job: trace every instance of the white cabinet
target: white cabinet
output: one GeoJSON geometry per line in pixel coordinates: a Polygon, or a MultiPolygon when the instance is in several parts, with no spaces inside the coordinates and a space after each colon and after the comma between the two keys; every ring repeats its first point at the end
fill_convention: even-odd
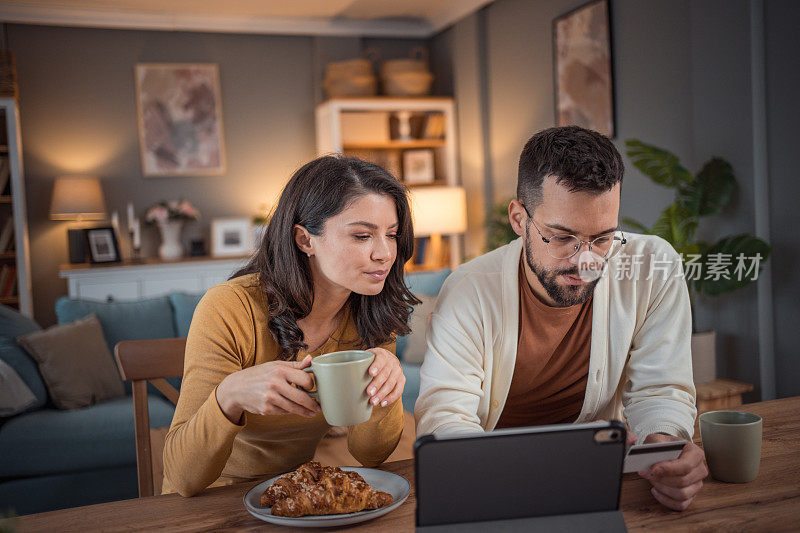
{"type": "Polygon", "coordinates": [[[63,265],[58,275],[68,281],[68,294],[70,298],[100,301],[115,301],[136,300],[156,297],[175,292],[199,294],[226,280],[247,262],[247,257],[218,259],[188,259],[177,262],[166,262],[152,261],[144,263],[126,263],[114,265],[63,265]]]}

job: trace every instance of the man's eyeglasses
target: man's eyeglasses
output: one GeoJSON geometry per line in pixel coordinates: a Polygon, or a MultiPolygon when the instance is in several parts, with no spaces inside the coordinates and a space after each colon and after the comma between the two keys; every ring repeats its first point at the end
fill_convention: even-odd
{"type": "Polygon", "coordinates": [[[614,232],[599,236],[590,241],[583,241],[574,235],[570,234],[553,234],[548,238],[544,237],[535,222],[527,207],[521,203],[526,213],[536,229],[545,244],[546,242],[548,254],[555,259],[567,259],[572,257],[578,253],[582,245],[586,244],[589,250],[599,255],[605,260],[609,259],[617,254],[627,242],[622,231],[618,230],[614,232]]]}

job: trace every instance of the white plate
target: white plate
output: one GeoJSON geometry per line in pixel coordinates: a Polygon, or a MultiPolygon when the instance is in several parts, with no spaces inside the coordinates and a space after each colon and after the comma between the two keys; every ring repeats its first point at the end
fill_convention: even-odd
{"type": "Polygon", "coordinates": [[[357,467],[342,467],[342,470],[356,472],[362,476],[366,482],[376,490],[386,492],[392,496],[394,501],[389,505],[378,509],[362,511],[353,513],[315,516],[291,517],[276,516],[271,514],[271,509],[259,506],[261,494],[280,476],[274,477],[255,486],[247,492],[243,499],[246,508],[250,514],[264,521],[279,525],[301,527],[330,527],[347,525],[367,521],[385,515],[400,506],[406,500],[410,493],[410,484],[405,478],[393,473],[376,469],[357,467]]]}

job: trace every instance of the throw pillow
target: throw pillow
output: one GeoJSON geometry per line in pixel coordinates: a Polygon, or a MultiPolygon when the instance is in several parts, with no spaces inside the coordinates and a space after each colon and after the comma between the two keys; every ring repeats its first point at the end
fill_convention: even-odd
{"type": "Polygon", "coordinates": [[[32,407],[38,400],[16,372],[7,364],[0,360],[0,416],[5,417],[16,415],[32,407]]]}
{"type": "Polygon", "coordinates": [[[172,307],[167,296],[142,300],[115,302],[98,302],[86,300],[73,300],[63,296],[56,301],[55,309],[59,324],[69,323],[95,313],[101,324],[110,354],[113,353],[115,345],[122,340],[169,338],[176,336],[172,307]]]}
{"type": "Polygon", "coordinates": [[[402,353],[402,361],[407,363],[418,364],[422,363],[427,348],[426,337],[426,333],[429,315],[433,312],[436,301],[436,297],[423,294],[415,294],[423,302],[416,306],[409,320],[409,325],[411,332],[406,338],[405,348],[402,353]]]}
{"type": "Polygon", "coordinates": [[[18,338],[18,343],[26,349],[37,362],[42,376],[46,384],[51,398],[55,406],[61,409],[71,409],[85,407],[104,400],[124,396],[124,387],[112,360],[105,341],[100,323],[96,315],[92,314],[88,317],[69,324],[57,325],[40,332],[31,333],[18,338]]]}
{"type": "Polygon", "coordinates": [[[17,337],[35,331],[41,330],[41,328],[36,322],[20,313],[16,310],[10,307],[4,305],[0,305],[0,341],[4,340],[12,342],[17,337]]]}
{"type": "Polygon", "coordinates": [[[45,406],[47,402],[47,390],[39,371],[37,364],[25,350],[17,344],[15,340],[4,341],[0,339],[0,360],[11,367],[15,372],[23,381],[36,398],[37,402],[29,408],[32,409],[37,409],[45,406]]]}
{"type": "Polygon", "coordinates": [[[180,293],[176,292],[169,295],[169,299],[173,309],[174,315],[176,333],[178,337],[187,337],[194,311],[203,294],[196,294],[180,293]]]}

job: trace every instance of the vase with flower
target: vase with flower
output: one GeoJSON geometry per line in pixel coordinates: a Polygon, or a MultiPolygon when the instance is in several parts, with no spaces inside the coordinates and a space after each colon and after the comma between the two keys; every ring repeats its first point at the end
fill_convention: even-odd
{"type": "Polygon", "coordinates": [[[197,209],[187,200],[180,200],[162,201],[155,204],[148,209],[144,221],[149,225],[154,225],[158,227],[161,235],[161,244],[158,249],[159,257],[165,261],[172,261],[180,259],[183,255],[184,250],[180,239],[182,227],[185,221],[198,220],[200,215],[197,209]]]}

